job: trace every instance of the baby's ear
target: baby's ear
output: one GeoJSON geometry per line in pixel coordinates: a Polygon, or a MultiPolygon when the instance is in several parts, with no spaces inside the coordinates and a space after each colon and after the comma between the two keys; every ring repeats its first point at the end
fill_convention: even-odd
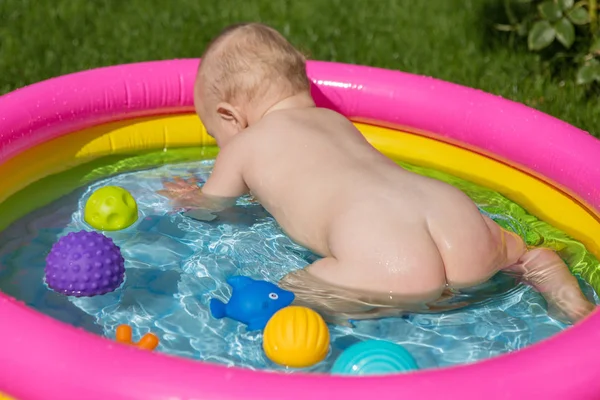
{"type": "Polygon", "coordinates": [[[243,115],[234,107],[230,103],[226,103],[222,102],[217,105],[217,113],[223,122],[227,124],[231,124],[237,131],[241,131],[247,127],[247,121],[244,115],[243,115]]]}
{"type": "Polygon", "coordinates": [[[220,118],[227,120],[230,120],[235,119],[234,115],[235,111],[233,107],[230,104],[226,103],[219,103],[217,106],[217,112],[220,118]]]}

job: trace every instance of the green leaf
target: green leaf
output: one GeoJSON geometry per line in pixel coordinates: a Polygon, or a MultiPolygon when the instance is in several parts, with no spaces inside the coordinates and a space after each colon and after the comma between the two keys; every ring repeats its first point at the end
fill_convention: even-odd
{"type": "Polygon", "coordinates": [[[556,34],[554,27],[547,21],[543,20],[535,23],[529,32],[528,37],[528,46],[530,50],[538,51],[550,45],[554,41],[556,34]]]}
{"type": "Polygon", "coordinates": [[[562,10],[556,2],[552,0],[548,0],[541,3],[538,7],[539,11],[543,19],[553,22],[556,21],[562,17],[562,10]]]}
{"type": "Polygon", "coordinates": [[[600,81],[600,65],[596,62],[591,62],[586,64],[579,68],[577,72],[576,79],[577,84],[582,85],[589,84],[595,81],[600,81]]]}
{"type": "Polygon", "coordinates": [[[574,42],[575,38],[575,29],[573,25],[567,18],[563,17],[559,21],[555,23],[554,27],[556,32],[556,39],[567,49],[571,47],[574,42]]]}
{"type": "Polygon", "coordinates": [[[590,22],[590,19],[588,11],[585,8],[581,7],[577,7],[567,13],[567,17],[571,20],[571,22],[577,25],[584,25],[590,22]]]}
{"type": "Polygon", "coordinates": [[[574,4],[574,0],[558,0],[558,4],[561,9],[562,10],[566,10],[572,8],[574,4]]]}
{"type": "Polygon", "coordinates": [[[521,22],[523,23],[518,24],[516,28],[516,31],[518,35],[522,37],[526,36],[528,32],[527,31],[528,27],[526,22],[521,22]]]}
{"type": "Polygon", "coordinates": [[[600,54],[600,37],[596,37],[598,38],[595,38],[590,48],[590,52],[594,54],[600,54]]]}

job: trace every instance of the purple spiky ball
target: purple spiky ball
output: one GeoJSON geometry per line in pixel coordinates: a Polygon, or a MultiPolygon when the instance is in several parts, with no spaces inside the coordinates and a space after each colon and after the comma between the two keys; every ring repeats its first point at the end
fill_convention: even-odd
{"type": "Polygon", "coordinates": [[[97,232],[80,231],[70,233],[60,238],[53,246],[46,259],[45,280],[48,286],[55,291],[69,296],[82,297],[87,297],[105,294],[114,291],[123,283],[125,270],[124,265],[124,259],[118,246],[109,238],[102,234],[97,232]]]}

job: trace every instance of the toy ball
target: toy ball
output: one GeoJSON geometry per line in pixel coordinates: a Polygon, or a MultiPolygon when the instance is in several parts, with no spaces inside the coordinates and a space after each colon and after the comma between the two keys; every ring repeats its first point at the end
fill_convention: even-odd
{"type": "Polygon", "coordinates": [[[279,365],[296,368],[302,368],[311,366],[323,360],[328,353],[330,336],[328,328],[322,317],[316,312],[308,308],[299,306],[288,306],[276,312],[266,325],[263,336],[263,348],[268,358],[279,365]]]}
{"type": "Polygon", "coordinates": [[[136,201],[130,193],[123,188],[116,186],[105,186],[95,191],[89,198],[86,203],[84,213],[84,220],[91,226],[96,229],[110,231],[120,230],[128,227],[134,223],[138,217],[138,209],[136,201]]]}
{"type": "Polygon", "coordinates": [[[70,233],[60,238],[52,247],[46,259],[45,274],[45,279],[48,286],[55,291],[70,296],[80,297],[100,295],[113,291],[121,285],[124,280],[124,259],[118,246],[115,245],[111,239],[97,232],[78,231],[70,233]]]}
{"type": "Polygon", "coordinates": [[[410,371],[419,369],[417,363],[409,352],[403,347],[394,343],[378,340],[368,340],[353,345],[347,348],[337,359],[332,367],[332,374],[353,375],[377,375],[395,373],[410,371]]]}

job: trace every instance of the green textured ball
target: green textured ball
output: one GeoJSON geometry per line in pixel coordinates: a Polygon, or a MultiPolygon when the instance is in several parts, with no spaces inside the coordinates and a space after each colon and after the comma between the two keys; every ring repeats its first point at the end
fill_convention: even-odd
{"type": "Polygon", "coordinates": [[[138,218],[138,209],[136,201],[130,193],[122,187],[114,186],[105,186],[95,191],[89,198],[86,203],[84,211],[84,219],[89,225],[98,230],[113,231],[124,229],[135,223],[138,218]]]}

